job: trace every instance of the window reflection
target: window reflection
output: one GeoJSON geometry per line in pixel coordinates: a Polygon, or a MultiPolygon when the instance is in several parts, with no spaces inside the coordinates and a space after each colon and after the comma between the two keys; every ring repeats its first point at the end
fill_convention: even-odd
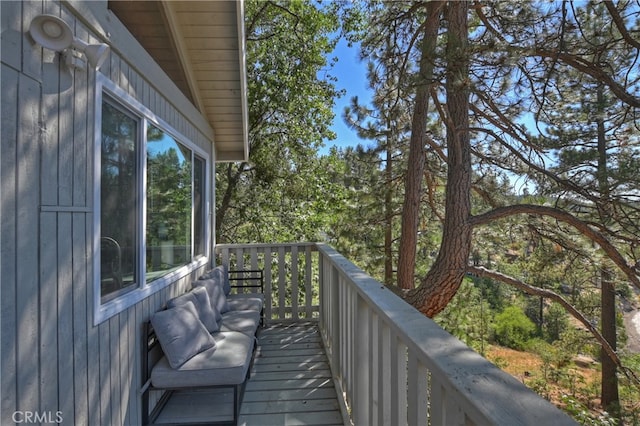
{"type": "Polygon", "coordinates": [[[197,256],[206,254],[205,239],[204,230],[206,229],[205,198],[205,187],[206,171],[205,162],[201,157],[194,156],[194,193],[193,198],[194,208],[194,255],[197,256]]]}
{"type": "Polygon", "coordinates": [[[151,281],[164,274],[191,261],[191,220],[192,198],[192,163],[191,150],[176,141],[173,137],[150,124],[147,129],[147,183],[146,236],[146,281],[151,281]]]}
{"type": "Polygon", "coordinates": [[[136,283],[137,247],[137,211],[138,163],[137,159],[138,145],[137,120],[110,104],[105,103],[102,110],[101,169],[101,219],[100,259],[101,297],[114,296],[131,288],[136,283]]]}

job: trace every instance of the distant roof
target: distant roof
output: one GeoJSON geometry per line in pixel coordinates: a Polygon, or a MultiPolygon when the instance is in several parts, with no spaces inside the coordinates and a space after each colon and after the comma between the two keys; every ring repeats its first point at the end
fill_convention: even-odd
{"type": "Polygon", "coordinates": [[[214,132],[217,161],[246,161],[248,157],[248,125],[244,29],[244,1],[109,1],[109,7],[117,16],[185,95],[208,120],[214,132]]]}

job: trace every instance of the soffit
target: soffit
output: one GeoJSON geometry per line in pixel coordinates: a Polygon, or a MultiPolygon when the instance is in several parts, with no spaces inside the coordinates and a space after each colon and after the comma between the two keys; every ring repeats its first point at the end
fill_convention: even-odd
{"type": "Polygon", "coordinates": [[[187,97],[209,121],[214,130],[217,161],[246,161],[248,157],[248,119],[246,103],[246,78],[243,15],[243,1],[111,1],[109,7],[187,97]]]}

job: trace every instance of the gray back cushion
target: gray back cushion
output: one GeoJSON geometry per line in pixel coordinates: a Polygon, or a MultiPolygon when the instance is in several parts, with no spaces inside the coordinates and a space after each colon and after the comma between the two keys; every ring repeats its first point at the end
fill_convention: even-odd
{"type": "Polygon", "coordinates": [[[231,291],[231,288],[228,271],[228,267],[225,265],[220,265],[215,268],[202,275],[198,280],[206,280],[213,279],[218,280],[222,283],[223,289],[225,295],[229,295],[231,291]]]}
{"type": "Polygon", "coordinates": [[[186,303],[169,309],[156,312],[151,318],[151,322],[164,353],[168,361],[172,368],[177,369],[194,356],[205,350],[212,348],[216,345],[215,341],[198,318],[194,304],[191,301],[186,303]]]}
{"type": "Polygon", "coordinates": [[[196,287],[191,291],[168,301],[167,306],[170,308],[184,304],[191,301],[195,306],[198,317],[205,326],[207,330],[211,333],[215,332],[219,330],[219,326],[218,322],[221,318],[220,314],[216,314],[210,302],[209,295],[204,287],[196,287]]]}
{"type": "Polygon", "coordinates": [[[204,287],[209,295],[211,305],[214,311],[223,314],[230,309],[223,289],[222,276],[215,273],[211,279],[202,279],[192,282],[193,288],[204,287]]]}

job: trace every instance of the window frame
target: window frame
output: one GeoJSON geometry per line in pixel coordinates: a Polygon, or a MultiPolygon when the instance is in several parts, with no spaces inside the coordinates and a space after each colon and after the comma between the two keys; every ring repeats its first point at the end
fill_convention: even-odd
{"type": "Polygon", "coordinates": [[[93,276],[94,326],[99,324],[145,299],[208,263],[211,255],[212,226],[211,219],[211,193],[213,186],[211,168],[211,155],[202,148],[180,133],[137,100],[102,74],[98,73],[96,80],[96,86],[94,127],[93,184],[93,276]],[[203,221],[204,255],[195,255],[195,238],[194,174],[192,169],[191,244],[191,261],[150,282],[146,282],[146,239],[147,181],[147,147],[146,134],[149,123],[172,137],[177,142],[191,150],[192,165],[196,156],[204,162],[204,185],[202,207],[203,221]],[[136,269],[138,280],[131,289],[120,294],[108,295],[103,299],[101,292],[101,251],[100,247],[101,233],[101,179],[102,105],[107,100],[112,105],[138,120],[138,130],[137,134],[139,150],[136,154],[138,163],[139,182],[136,190],[141,194],[137,209],[136,215],[139,226],[136,232],[137,247],[138,251],[136,269]]]}

